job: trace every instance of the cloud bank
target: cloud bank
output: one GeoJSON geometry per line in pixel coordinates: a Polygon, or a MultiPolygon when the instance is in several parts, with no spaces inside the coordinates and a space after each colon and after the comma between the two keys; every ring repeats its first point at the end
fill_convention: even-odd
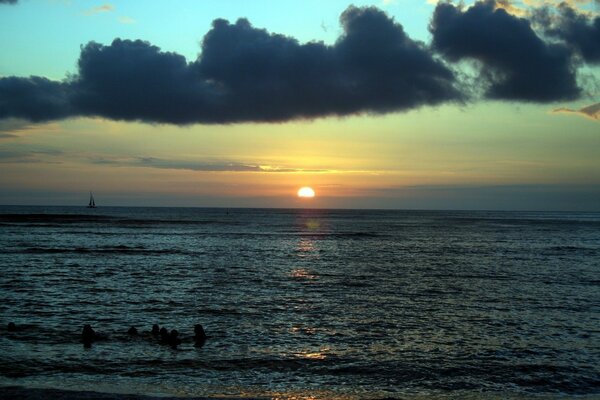
{"type": "Polygon", "coordinates": [[[487,84],[486,97],[494,99],[540,102],[550,102],[560,100],[571,100],[579,97],[581,91],[576,82],[574,66],[570,49],[564,44],[552,44],[544,42],[533,30],[529,21],[510,14],[503,8],[497,8],[495,1],[482,1],[467,9],[448,3],[441,3],[436,7],[430,28],[433,38],[433,47],[452,62],[468,59],[476,60],[480,65],[480,79],[487,84]]]}
{"type": "MultiPolygon", "coordinates": [[[[116,120],[179,124],[222,124],[244,122],[272,122],[367,113],[384,113],[404,111],[427,105],[470,100],[465,93],[471,92],[453,70],[457,61],[474,60],[481,66],[478,85],[482,85],[488,98],[513,101],[546,102],[575,99],[583,92],[576,82],[576,51],[594,52],[557,28],[546,34],[555,38],[551,44],[533,30],[530,21],[507,13],[492,0],[483,0],[468,8],[440,2],[436,7],[430,27],[433,37],[431,46],[411,39],[400,24],[375,7],[359,8],[351,6],[339,16],[343,32],[332,46],[319,42],[299,43],[296,39],[253,27],[247,19],[240,19],[234,23],[218,18],[204,37],[199,58],[191,63],[178,53],[166,52],[148,42],[116,39],[109,46],[91,42],[82,47],[76,74],[63,81],[52,81],[42,77],[0,77],[0,118],[20,118],[36,122],[80,116],[96,116],[116,120]]],[[[596,25],[573,11],[577,23],[593,30],[596,25]]]]}
{"type": "Polygon", "coordinates": [[[270,122],[367,112],[378,113],[398,111],[460,99],[462,94],[455,88],[455,75],[431,54],[424,45],[408,37],[401,26],[378,9],[349,7],[340,18],[344,32],[332,47],[319,42],[302,44],[290,37],[255,28],[244,18],[233,24],[218,18],[203,39],[201,57],[189,64],[182,55],[163,51],[147,42],[116,39],[108,46],[92,42],[82,47],[77,74],[67,81],[55,82],[39,77],[22,78],[12,77],[0,79],[0,118],[15,117],[36,121],[44,121],[72,116],[99,116],[112,119],[180,124],[203,123],[228,123],[252,121],[270,122]]]}

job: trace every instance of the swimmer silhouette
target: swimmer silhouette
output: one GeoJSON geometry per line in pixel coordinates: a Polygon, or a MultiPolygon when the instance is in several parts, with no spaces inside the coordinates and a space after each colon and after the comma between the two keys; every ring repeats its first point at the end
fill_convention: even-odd
{"type": "Polygon", "coordinates": [[[12,332],[16,331],[16,326],[14,322],[9,322],[7,326],[7,331],[12,332]]]}
{"type": "Polygon", "coordinates": [[[160,335],[160,331],[159,326],[158,324],[154,324],[152,327],[151,334],[154,336],[158,336],[160,335]]]}
{"type": "Polygon", "coordinates": [[[195,335],[194,338],[195,343],[195,347],[202,347],[205,343],[207,338],[204,330],[202,325],[200,324],[196,324],[194,328],[195,335]]]}
{"type": "Polygon", "coordinates": [[[128,331],[127,333],[132,336],[137,336],[138,334],[138,332],[136,328],[132,326],[128,331]]]}
{"type": "Polygon", "coordinates": [[[89,324],[85,324],[82,331],[82,341],[84,345],[84,347],[89,348],[96,339],[96,333],[93,328],[89,324]]]}
{"type": "Polygon", "coordinates": [[[161,328],[159,332],[160,334],[160,341],[162,344],[166,344],[169,343],[169,335],[168,330],[164,327],[162,328],[161,328]]]}
{"type": "Polygon", "coordinates": [[[170,346],[174,349],[177,349],[177,347],[180,343],[181,345],[181,341],[178,337],[178,331],[174,329],[170,332],[168,342],[170,346]]]}

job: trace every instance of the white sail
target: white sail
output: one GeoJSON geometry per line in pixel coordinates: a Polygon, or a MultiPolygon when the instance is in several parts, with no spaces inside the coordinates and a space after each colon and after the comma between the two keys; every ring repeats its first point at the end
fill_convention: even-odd
{"type": "Polygon", "coordinates": [[[96,208],[95,202],[92,192],[90,192],[90,198],[88,206],[88,208],[96,208]]]}

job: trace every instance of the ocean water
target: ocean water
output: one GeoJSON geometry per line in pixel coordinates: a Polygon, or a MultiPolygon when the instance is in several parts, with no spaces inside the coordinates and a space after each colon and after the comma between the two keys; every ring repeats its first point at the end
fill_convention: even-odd
{"type": "Polygon", "coordinates": [[[162,208],[0,207],[0,385],[170,396],[321,399],[388,398],[495,398],[600,397],[600,213],[464,212],[162,208]],[[147,333],[154,323],[179,331],[183,342],[176,350],[160,344],[147,333]],[[80,340],[82,326],[88,323],[107,337],[85,349],[80,340]],[[193,347],[193,325],[202,323],[209,337],[203,348],[193,347]],[[131,338],[126,331],[135,325],[142,334],[131,338]],[[17,332],[6,331],[10,321],[17,325],[17,332]]]}

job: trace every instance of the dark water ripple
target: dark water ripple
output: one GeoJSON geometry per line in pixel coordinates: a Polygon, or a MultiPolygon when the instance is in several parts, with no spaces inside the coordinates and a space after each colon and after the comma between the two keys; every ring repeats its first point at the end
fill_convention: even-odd
{"type": "Polygon", "coordinates": [[[89,387],[104,382],[99,389],[120,392],[124,386],[138,393],[196,396],[230,395],[302,398],[377,398],[420,395],[472,397],[600,396],[600,215],[591,213],[531,213],[298,210],[134,209],[27,208],[5,207],[0,214],[0,384],[89,387]],[[131,325],[148,332],[153,322],[180,330],[183,342],[178,351],[159,344],[146,333],[135,339],[125,333],[131,325]],[[107,338],[87,350],[79,343],[80,327],[89,322],[107,338]],[[204,348],[193,347],[193,325],[202,322],[210,337],[204,348]],[[15,333],[6,331],[6,323],[13,320],[19,328],[15,333]]]}

